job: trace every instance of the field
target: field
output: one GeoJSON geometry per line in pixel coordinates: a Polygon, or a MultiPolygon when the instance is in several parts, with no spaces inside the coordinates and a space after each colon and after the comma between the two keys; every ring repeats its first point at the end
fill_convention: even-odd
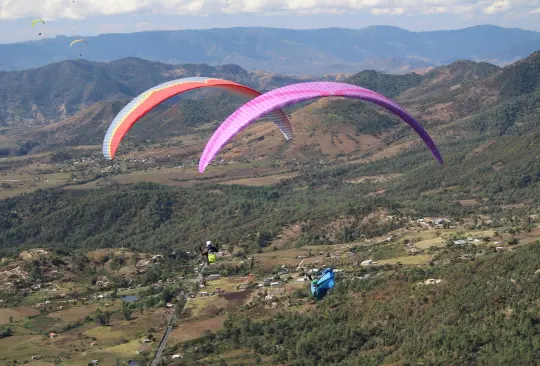
{"type": "Polygon", "coordinates": [[[414,256],[409,256],[399,257],[388,259],[378,261],[379,264],[394,264],[401,263],[407,265],[417,265],[427,263],[432,259],[432,255],[416,255],[414,256]]]}
{"type": "Polygon", "coordinates": [[[175,330],[171,334],[171,343],[184,342],[193,339],[198,338],[204,335],[205,330],[215,332],[222,328],[223,324],[226,319],[225,315],[221,315],[209,319],[185,322],[178,322],[175,330]]]}
{"type": "Polygon", "coordinates": [[[116,308],[120,305],[118,301],[114,307],[106,308],[101,304],[97,304],[97,303],[80,306],[54,312],[48,314],[49,317],[63,321],[71,321],[82,320],[88,315],[92,313],[99,308],[106,309],[110,310],[116,308]]]}
{"type": "Polygon", "coordinates": [[[302,260],[297,256],[308,256],[312,252],[312,256],[304,260],[303,265],[315,264],[317,263],[322,264],[324,261],[324,256],[317,254],[321,249],[310,249],[306,247],[295,249],[287,249],[276,251],[271,250],[264,253],[258,254],[257,253],[256,258],[266,271],[281,265],[297,267],[302,260]]]}
{"type": "Polygon", "coordinates": [[[223,182],[222,184],[233,184],[253,186],[260,186],[271,185],[276,183],[284,179],[289,179],[298,176],[298,173],[286,173],[284,174],[272,175],[256,178],[250,178],[240,179],[223,182]]]}
{"type": "Polygon", "coordinates": [[[0,325],[9,323],[10,317],[15,322],[16,322],[25,318],[28,316],[34,315],[38,313],[35,309],[30,308],[26,307],[20,307],[16,309],[4,308],[0,308],[0,325]]]}
{"type": "Polygon", "coordinates": [[[434,237],[436,238],[426,239],[416,243],[415,246],[421,249],[428,249],[429,247],[436,246],[440,246],[444,244],[444,239],[440,237],[434,237]]]}

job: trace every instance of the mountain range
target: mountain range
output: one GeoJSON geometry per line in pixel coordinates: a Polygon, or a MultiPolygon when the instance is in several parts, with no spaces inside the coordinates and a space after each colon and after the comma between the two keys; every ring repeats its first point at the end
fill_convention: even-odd
{"type": "MultiPolygon", "coordinates": [[[[489,25],[482,25],[456,30],[413,32],[390,26],[373,26],[361,29],[328,28],[324,29],[301,30],[254,27],[198,30],[152,31],[124,34],[104,34],[85,38],[88,43],[79,43],[70,49],[69,42],[82,36],[47,38],[42,40],[0,45],[0,70],[10,71],[33,68],[68,59],[84,58],[89,60],[105,62],[132,56],[171,64],[188,63],[204,63],[213,65],[234,63],[248,70],[264,70],[281,73],[322,75],[332,73],[352,73],[367,69],[393,73],[401,73],[420,68],[443,65],[462,59],[485,61],[502,66],[521,58],[540,48],[540,32],[512,29],[489,25]]],[[[47,36],[45,27],[43,37],[47,36]]]]}
{"type": "MultiPolygon", "coordinates": [[[[517,62],[502,68],[485,62],[459,61],[424,72],[398,75],[386,74],[371,70],[349,75],[335,75],[324,77],[295,77],[265,72],[249,72],[236,65],[211,66],[199,64],[170,65],[133,58],[129,58],[108,63],[95,63],[87,61],[65,61],[32,70],[2,73],[0,80],[7,87],[0,92],[0,114],[4,123],[3,135],[34,147],[33,152],[45,151],[64,146],[99,145],[110,123],[116,114],[133,96],[158,83],[174,78],[197,75],[222,77],[244,83],[262,91],[297,82],[312,80],[340,80],[377,91],[395,99],[419,119],[433,137],[441,144],[462,140],[524,134],[539,126],[536,118],[540,100],[540,51],[517,62]]],[[[411,146],[407,141],[410,129],[393,117],[367,103],[345,99],[324,99],[287,108],[295,131],[295,139],[287,145],[271,124],[256,124],[243,133],[226,150],[230,157],[246,154],[245,146],[257,146],[255,154],[278,159],[307,158],[314,155],[352,155],[359,157],[376,153],[386,154],[385,149],[395,152],[411,146]]],[[[128,141],[160,142],[187,135],[197,136],[197,141],[187,155],[199,154],[204,142],[219,123],[246,100],[223,91],[205,90],[176,98],[154,109],[130,131],[120,149],[127,148],[128,141]]]]}
{"type": "MultiPolygon", "coordinates": [[[[290,76],[268,72],[249,72],[234,64],[213,66],[205,64],[193,64],[171,65],[131,57],[107,63],[101,63],[82,60],[68,60],[29,70],[9,72],[0,72],[0,126],[10,126],[21,127],[27,125],[43,125],[62,120],[95,103],[105,101],[129,100],[151,87],[164,82],[185,77],[199,76],[214,77],[235,81],[255,88],[261,91],[268,90],[297,82],[320,80],[342,80],[346,75],[329,75],[325,77],[305,76],[290,76]]],[[[196,95],[202,92],[190,93],[196,95]]]]}

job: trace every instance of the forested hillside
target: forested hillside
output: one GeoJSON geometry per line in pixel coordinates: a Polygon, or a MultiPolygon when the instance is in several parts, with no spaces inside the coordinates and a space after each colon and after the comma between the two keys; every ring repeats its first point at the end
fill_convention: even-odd
{"type": "MultiPolygon", "coordinates": [[[[461,365],[515,364],[532,365],[536,363],[540,354],[540,337],[538,333],[538,312],[536,308],[540,290],[537,259],[540,254],[540,244],[535,244],[507,255],[493,254],[472,261],[420,268],[390,270],[373,279],[363,280],[356,279],[342,280],[328,297],[306,313],[284,312],[268,320],[253,322],[248,318],[227,320],[222,331],[212,332],[188,345],[197,347],[184,348],[190,359],[174,365],[188,365],[208,355],[220,356],[234,349],[250,350],[254,353],[251,357],[268,360],[264,364],[314,365],[405,365],[428,364],[461,365]],[[429,278],[443,279],[441,284],[427,286],[422,283],[429,278]]],[[[441,249],[439,255],[454,249],[441,249]]],[[[371,273],[365,270],[358,275],[371,273]]],[[[296,297],[306,296],[299,292],[296,297]]],[[[175,347],[170,352],[183,348],[175,347]]],[[[195,364],[210,364],[205,361],[195,364]]]]}

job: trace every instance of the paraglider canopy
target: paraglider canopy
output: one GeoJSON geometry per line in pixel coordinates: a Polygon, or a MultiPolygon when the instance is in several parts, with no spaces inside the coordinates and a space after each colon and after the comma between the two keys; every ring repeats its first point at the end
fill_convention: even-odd
{"type": "Polygon", "coordinates": [[[312,296],[316,299],[322,299],[327,293],[330,289],[334,287],[335,283],[333,269],[327,267],[321,274],[320,279],[311,281],[311,292],[312,296]]]}
{"type": "Polygon", "coordinates": [[[219,152],[235,135],[262,116],[278,108],[282,108],[288,105],[312,99],[323,97],[345,97],[358,99],[374,103],[388,110],[399,117],[411,126],[429,148],[436,159],[443,165],[443,160],[433,140],[418,122],[398,104],[382,95],[371,90],[354,85],[334,82],[310,82],[289,85],[268,92],[246,103],[225,120],[215,132],[207,144],[201,156],[199,164],[199,172],[203,173],[207,166],[219,152]]]}
{"type": "MultiPolygon", "coordinates": [[[[45,23],[41,18],[40,20],[39,18],[34,20],[33,19],[32,24],[33,29],[37,23],[42,22],[40,23],[45,24],[45,23]]],[[[39,33],[40,37],[42,34],[40,31],[39,33]]]]}
{"type": "Polygon", "coordinates": [[[32,23],[32,27],[35,27],[36,24],[40,22],[43,24],[45,24],[45,22],[41,19],[38,18],[38,19],[33,20],[32,23]]]}
{"type": "MultiPolygon", "coordinates": [[[[230,81],[216,78],[200,77],[189,77],[175,80],[160,84],[147,90],[136,97],[121,110],[116,116],[109,127],[103,142],[102,150],[105,158],[109,160],[113,159],[116,151],[120,143],[132,126],[157,105],[174,96],[195,89],[211,87],[222,89],[238,94],[254,98],[261,95],[261,93],[249,87],[230,81]]],[[[280,130],[287,139],[293,139],[292,128],[288,119],[282,110],[278,109],[271,115],[275,117],[274,123],[280,130]]]]}
{"type": "Polygon", "coordinates": [[[69,46],[70,47],[72,47],[74,44],[82,42],[87,43],[89,43],[86,40],[82,39],[78,39],[73,41],[72,41],[69,46]]]}

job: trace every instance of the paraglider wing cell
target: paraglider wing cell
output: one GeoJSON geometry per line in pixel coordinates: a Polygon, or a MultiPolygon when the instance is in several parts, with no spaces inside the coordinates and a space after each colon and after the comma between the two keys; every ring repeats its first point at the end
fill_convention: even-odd
{"type": "MultiPolygon", "coordinates": [[[[254,98],[261,95],[259,92],[246,86],[229,81],[221,79],[202,77],[192,77],[175,80],[158,85],[144,92],[135,98],[121,110],[111,123],[104,139],[102,150],[106,159],[112,160],[121,141],[125,135],[135,123],[153,108],[167,99],[186,91],[207,87],[212,87],[221,88],[236,93],[254,98]]],[[[289,121],[285,115],[281,110],[277,110],[272,114],[276,117],[274,122],[288,140],[293,138],[292,129],[289,121]]]]}
{"type": "Polygon", "coordinates": [[[299,102],[322,97],[347,97],[372,102],[390,111],[398,116],[411,126],[422,139],[431,151],[435,158],[443,165],[443,160],[436,146],[431,138],[419,123],[412,116],[396,103],[382,95],[368,89],[353,85],[335,82],[309,82],[289,85],[270,91],[246,103],[225,120],[215,132],[207,144],[202,154],[199,164],[199,172],[203,173],[208,164],[212,161],[219,152],[235,135],[262,116],[276,109],[299,102]]]}

